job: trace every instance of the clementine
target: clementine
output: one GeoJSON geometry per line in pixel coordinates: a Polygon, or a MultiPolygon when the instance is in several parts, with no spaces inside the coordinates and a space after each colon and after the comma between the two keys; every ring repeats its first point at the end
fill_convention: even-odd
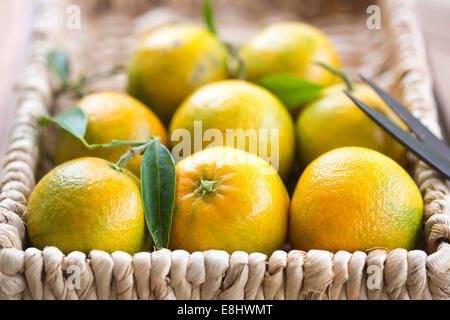
{"type": "MultiPolygon", "coordinates": [[[[158,118],[147,108],[142,103],[128,95],[117,92],[100,92],[85,96],[77,104],[87,115],[88,121],[85,138],[89,144],[105,144],[117,140],[141,142],[146,142],[153,136],[159,136],[163,144],[167,144],[167,135],[166,130],[158,118]]],[[[86,156],[99,157],[114,162],[118,161],[121,156],[129,149],[129,146],[118,146],[107,148],[88,149],[76,138],[69,133],[63,130],[58,131],[57,143],[55,153],[55,160],[56,164],[60,164],[66,161],[77,158],[86,156]]],[[[126,167],[139,177],[142,156],[138,155],[127,163],[126,167]]]]}
{"type": "Polygon", "coordinates": [[[171,249],[184,249],[190,252],[213,249],[224,250],[230,253],[234,251],[259,252],[270,254],[275,250],[281,248],[286,239],[288,209],[289,205],[289,197],[281,179],[271,165],[259,157],[241,150],[228,147],[215,147],[206,149],[180,161],[177,165],[177,181],[174,213],[169,245],[171,249]]]}
{"type": "Polygon", "coordinates": [[[118,169],[111,163],[103,159],[86,157],[73,160],[56,167],[45,175],[35,187],[28,202],[27,221],[28,233],[32,244],[41,250],[47,246],[56,246],[65,254],[75,251],[80,251],[88,253],[92,250],[103,250],[111,253],[118,250],[132,254],[137,252],[150,250],[152,242],[145,221],[139,181],[133,174],[124,169],[118,169]]]}
{"type": "Polygon", "coordinates": [[[318,249],[333,251],[344,250],[352,252],[359,250],[364,251],[376,248],[392,249],[399,248],[412,249],[416,246],[422,222],[423,212],[423,201],[418,187],[404,169],[391,159],[378,152],[369,149],[357,147],[347,147],[336,149],[324,154],[311,163],[302,174],[295,190],[291,203],[289,221],[289,241],[294,248],[303,250],[318,249]]]}

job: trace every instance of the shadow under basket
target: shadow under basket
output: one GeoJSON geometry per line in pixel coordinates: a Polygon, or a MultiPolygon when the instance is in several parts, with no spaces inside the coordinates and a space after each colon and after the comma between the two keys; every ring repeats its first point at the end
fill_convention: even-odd
{"type": "MultiPolygon", "coordinates": [[[[26,202],[38,178],[53,166],[52,158],[54,135],[47,134],[44,144],[40,143],[44,135],[36,120],[41,116],[57,112],[71,105],[73,101],[53,98],[53,79],[47,70],[46,57],[50,49],[59,48],[69,51],[74,77],[85,71],[94,72],[127,62],[134,49],[136,38],[144,30],[172,21],[201,21],[201,1],[87,0],[38,0],[34,11],[29,61],[19,87],[19,100],[10,134],[0,185],[0,299],[372,299],[450,299],[450,196],[447,182],[425,164],[409,154],[408,159],[412,175],[422,193],[425,205],[423,234],[426,250],[377,250],[351,253],[343,251],[332,253],[320,250],[302,251],[276,251],[269,257],[261,253],[227,252],[214,250],[189,254],[184,250],[171,251],[166,249],[129,255],[123,252],[108,253],[95,250],[86,255],[78,251],[65,255],[55,247],[47,247],[43,251],[26,246],[26,202]],[[73,8],[79,8],[82,19],[79,28],[71,26],[68,19],[73,8]],[[73,288],[70,278],[74,265],[80,269],[80,287],[73,288]]],[[[439,137],[440,131],[422,34],[416,17],[414,0],[384,0],[377,3],[381,11],[381,29],[371,29],[367,21],[371,13],[367,13],[368,1],[215,0],[214,4],[219,30],[228,41],[241,44],[265,24],[282,20],[301,20],[317,26],[327,33],[342,58],[345,70],[355,79],[359,72],[373,79],[396,96],[418,118],[439,137]]],[[[89,91],[108,89],[123,91],[126,79],[122,74],[91,85],[89,91]]]]}

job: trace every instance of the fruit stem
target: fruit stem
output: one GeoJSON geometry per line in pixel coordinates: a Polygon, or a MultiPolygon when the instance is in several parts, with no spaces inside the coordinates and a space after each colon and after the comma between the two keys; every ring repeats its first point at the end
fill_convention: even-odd
{"type": "Polygon", "coordinates": [[[123,168],[126,164],[126,163],[137,155],[139,154],[143,154],[149,145],[155,140],[161,139],[157,136],[153,136],[149,141],[142,145],[131,148],[123,155],[121,157],[117,162],[115,165],[120,168],[123,168]]]}
{"type": "Polygon", "coordinates": [[[246,79],[247,67],[246,63],[239,51],[239,48],[233,44],[229,43],[225,41],[221,40],[222,43],[226,46],[231,57],[236,61],[238,65],[237,72],[237,79],[244,80],[246,79]]]}
{"type": "MultiPolygon", "coordinates": [[[[227,49],[229,56],[237,62],[237,68],[236,73],[231,76],[233,77],[237,76],[237,79],[245,80],[246,76],[247,67],[245,61],[241,55],[237,46],[224,40],[219,36],[214,19],[213,11],[210,0],[203,0],[203,17],[206,24],[210,32],[216,36],[217,38],[227,49]]],[[[230,70],[229,73],[231,73],[236,70],[230,70]]]]}
{"type": "Polygon", "coordinates": [[[205,180],[201,179],[200,186],[194,191],[201,194],[201,197],[203,197],[208,193],[210,193],[214,191],[217,184],[217,181],[205,180]]]}
{"type": "Polygon", "coordinates": [[[115,65],[117,66],[113,66],[110,70],[101,71],[85,77],[83,77],[83,81],[82,84],[84,85],[112,76],[122,72],[124,72],[128,69],[126,65],[115,65]]]}
{"type": "Polygon", "coordinates": [[[55,92],[56,97],[57,96],[65,92],[70,91],[74,92],[78,98],[82,98],[85,94],[84,89],[85,85],[89,84],[102,79],[115,75],[122,72],[126,70],[127,66],[125,65],[118,65],[113,67],[109,70],[101,71],[88,76],[81,75],[79,79],[73,84],[63,80],[63,84],[62,88],[55,92]]]}
{"type": "Polygon", "coordinates": [[[348,92],[349,91],[353,91],[353,85],[349,78],[347,74],[328,65],[324,63],[316,61],[315,63],[320,66],[327,70],[333,74],[343,79],[346,84],[348,92]]]}

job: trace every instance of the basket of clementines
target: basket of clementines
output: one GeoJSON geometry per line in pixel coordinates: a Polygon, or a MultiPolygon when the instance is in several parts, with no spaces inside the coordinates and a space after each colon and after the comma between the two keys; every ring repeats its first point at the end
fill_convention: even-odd
{"type": "Polygon", "coordinates": [[[414,6],[410,1],[385,1],[374,5],[365,1],[234,1],[230,0],[179,2],[173,1],[63,1],[39,0],[36,6],[29,63],[19,88],[20,97],[3,168],[0,193],[0,299],[450,299],[450,197],[447,183],[440,175],[410,153],[352,103],[342,90],[348,91],[407,131],[406,127],[373,90],[357,78],[359,72],[373,78],[406,105],[436,136],[440,134],[429,74],[414,6]]]}

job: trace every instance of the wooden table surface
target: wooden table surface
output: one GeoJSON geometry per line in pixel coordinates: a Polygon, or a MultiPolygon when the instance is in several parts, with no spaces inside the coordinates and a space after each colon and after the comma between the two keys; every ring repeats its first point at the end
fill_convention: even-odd
{"type": "MultiPolygon", "coordinates": [[[[0,162],[4,153],[7,142],[7,134],[10,126],[17,97],[14,91],[14,87],[20,77],[26,60],[27,42],[29,35],[31,9],[33,0],[1,0],[0,5],[0,39],[2,39],[2,48],[0,52],[0,162]]],[[[418,0],[418,10],[428,47],[430,62],[434,77],[437,96],[440,106],[440,120],[448,137],[450,130],[450,90],[448,89],[450,81],[450,35],[448,31],[450,27],[450,1],[446,0],[418,0]]],[[[0,175],[2,169],[0,164],[0,175]]]]}

